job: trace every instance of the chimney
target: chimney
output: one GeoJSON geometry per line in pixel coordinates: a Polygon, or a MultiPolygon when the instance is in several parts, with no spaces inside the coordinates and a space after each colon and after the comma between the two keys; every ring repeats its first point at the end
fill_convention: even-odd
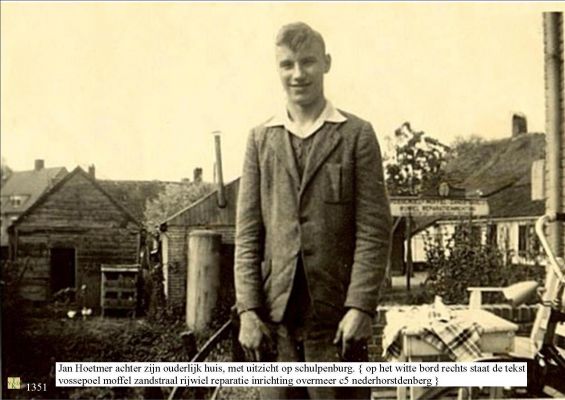
{"type": "Polygon", "coordinates": [[[45,164],[43,159],[37,159],[35,160],[34,169],[35,171],[39,171],[43,169],[44,169],[45,164]]]}
{"type": "Polygon", "coordinates": [[[221,131],[214,131],[213,133],[215,141],[216,159],[216,166],[215,170],[216,174],[218,188],[217,195],[217,204],[219,208],[226,208],[226,200],[224,183],[223,178],[222,164],[221,149],[221,131]]]}
{"type": "Polygon", "coordinates": [[[198,167],[199,168],[195,168],[193,172],[193,180],[195,183],[199,183],[203,181],[202,180],[203,169],[198,167]]]}
{"type": "Polygon", "coordinates": [[[522,134],[527,133],[527,120],[525,115],[520,113],[515,113],[512,117],[512,137],[516,137],[522,134]]]}
{"type": "Polygon", "coordinates": [[[96,165],[92,164],[90,166],[89,164],[88,170],[88,174],[94,179],[96,178],[95,173],[95,166],[96,165]]]}

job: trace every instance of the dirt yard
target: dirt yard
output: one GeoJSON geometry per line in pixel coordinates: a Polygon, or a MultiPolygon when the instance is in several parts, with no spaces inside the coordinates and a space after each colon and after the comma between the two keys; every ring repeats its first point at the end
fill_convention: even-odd
{"type": "MultiPolygon", "coordinates": [[[[40,318],[34,317],[26,321],[25,329],[17,335],[17,342],[3,355],[4,359],[5,376],[19,376],[23,382],[45,383],[46,391],[29,392],[24,389],[5,391],[2,398],[11,399],[108,399],[121,398],[136,399],[159,398],[159,392],[138,388],[59,388],[55,386],[54,374],[55,362],[147,361],[162,362],[188,361],[179,334],[186,329],[184,323],[174,323],[152,324],[142,319],[108,318],[93,317],[86,320],[40,318]]],[[[244,399],[258,398],[258,393],[253,389],[223,388],[219,394],[219,398],[244,399]]],[[[226,341],[209,355],[209,361],[230,361],[230,343],[226,341]]],[[[196,339],[201,346],[209,335],[196,339]]],[[[160,399],[167,395],[169,390],[165,388],[160,399]]]]}

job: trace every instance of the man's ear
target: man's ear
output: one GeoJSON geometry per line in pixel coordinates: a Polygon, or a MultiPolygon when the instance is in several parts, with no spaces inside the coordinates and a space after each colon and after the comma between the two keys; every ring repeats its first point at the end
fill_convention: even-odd
{"type": "Polygon", "coordinates": [[[324,73],[328,73],[330,71],[331,65],[331,60],[332,62],[331,56],[330,54],[326,54],[325,57],[325,68],[324,73]]]}

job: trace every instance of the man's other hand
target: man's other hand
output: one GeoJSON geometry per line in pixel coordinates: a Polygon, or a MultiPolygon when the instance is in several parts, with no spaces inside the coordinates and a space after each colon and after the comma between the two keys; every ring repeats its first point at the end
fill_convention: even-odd
{"type": "Polygon", "coordinates": [[[248,360],[253,361],[262,361],[262,351],[266,348],[271,348],[273,344],[270,330],[253,310],[243,312],[240,316],[240,324],[239,341],[243,348],[248,360]]]}
{"type": "Polygon", "coordinates": [[[334,344],[338,345],[341,344],[341,355],[343,359],[347,359],[352,347],[357,344],[368,341],[372,334],[371,317],[368,313],[352,308],[347,311],[347,312],[340,322],[334,340],[334,344]]]}

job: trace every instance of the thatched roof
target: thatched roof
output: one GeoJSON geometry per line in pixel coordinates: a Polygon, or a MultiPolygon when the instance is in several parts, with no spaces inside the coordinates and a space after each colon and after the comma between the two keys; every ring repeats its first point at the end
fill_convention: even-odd
{"type": "Polygon", "coordinates": [[[464,188],[469,192],[479,192],[488,199],[491,218],[536,216],[544,213],[545,208],[544,201],[531,201],[531,168],[533,161],[545,158],[545,135],[540,133],[527,133],[513,138],[477,143],[467,148],[447,165],[447,172],[450,183],[464,188]]]}
{"type": "Polygon", "coordinates": [[[460,154],[449,163],[446,168],[450,182],[456,186],[463,187],[470,191],[480,190],[485,197],[505,187],[518,183],[530,184],[530,171],[533,161],[544,158],[545,150],[545,135],[541,133],[528,133],[512,138],[482,142],[468,148],[464,153],[460,154]]]}

